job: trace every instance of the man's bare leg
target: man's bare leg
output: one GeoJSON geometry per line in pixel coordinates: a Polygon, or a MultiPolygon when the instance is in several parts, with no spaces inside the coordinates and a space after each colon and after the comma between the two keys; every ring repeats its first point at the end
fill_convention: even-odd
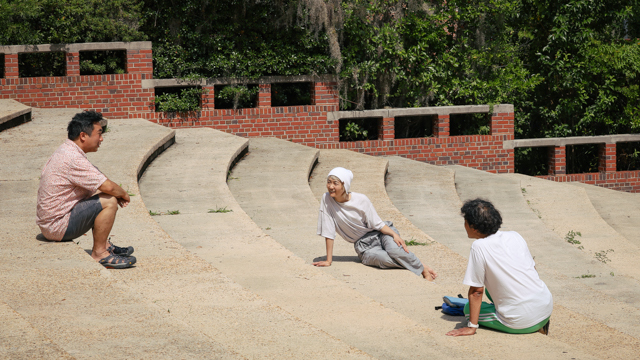
{"type": "Polygon", "coordinates": [[[91,257],[96,260],[100,260],[108,256],[109,256],[108,250],[107,240],[115,220],[116,214],[118,210],[118,205],[117,198],[111,195],[105,194],[99,194],[99,199],[103,209],[95,219],[92,231],[93,235],[93,247],[91,257]]]}

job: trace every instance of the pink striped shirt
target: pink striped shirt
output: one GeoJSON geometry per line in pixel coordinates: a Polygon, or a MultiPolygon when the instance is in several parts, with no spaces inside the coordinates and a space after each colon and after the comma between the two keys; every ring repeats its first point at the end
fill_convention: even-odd
{"type": "Polygon", "coordinates": [[[36,222],[45,237],[50,240],[61,240],[64,235],[69,224],[70,212],[78,202],[92,196],[107,179],[87,158],[83,150],[72,141],[67,139],[53,154],[44,167],[41,176],[37,199],[37,218],[36,222]]]}

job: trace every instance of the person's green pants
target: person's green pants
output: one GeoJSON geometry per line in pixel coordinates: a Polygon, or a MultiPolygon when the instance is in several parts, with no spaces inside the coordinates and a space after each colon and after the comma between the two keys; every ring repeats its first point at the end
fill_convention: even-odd
{"type": "MultiPolygon", "coordinates": [[[[536,332],[544,326],[550,320],[547,318],[535,325],[524,329],[513,329],[506,326],[498,320],[496,313],[495,305],[482,301],[478,323],[479,325],[512,334],[523,334],[536,332]]],[[[464,308],[464,313],[467,320],[469,320],[469,303],[467,303],[464,308]]],[[[490,295],[485,288],[485,292],[490,301],[493,301],[490,295]]]]}

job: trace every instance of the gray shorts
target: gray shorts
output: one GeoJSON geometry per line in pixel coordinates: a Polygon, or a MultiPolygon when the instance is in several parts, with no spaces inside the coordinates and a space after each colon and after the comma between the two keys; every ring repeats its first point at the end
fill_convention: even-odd
{"type": "Polygon", "coordinates": [[[88,232],[89,230],[93,228],[95,219],[102,210],[103,209],[99,199],[99,195],[95,195],[87,199],[82,200],[75,205],[71,211],[68,227],[62,239],[63,240],[72,240],[77,238],[88,232]]]}

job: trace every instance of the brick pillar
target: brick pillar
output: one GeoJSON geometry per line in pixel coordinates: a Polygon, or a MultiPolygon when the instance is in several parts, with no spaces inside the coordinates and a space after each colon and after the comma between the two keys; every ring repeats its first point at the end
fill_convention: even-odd
{"type": "Polygon", "coordinates": [[[80,75],[79,52],[69,52],[65,54],[66,56],[66,76],[80,76],[80,75]]]}
{"type": "Polygon", "coordinates": [[[599,172],[615,172],[617,169],[616,148],[616,144],[615,143],[611,144],[600,144],[599,147],[599,169],[598,167],[599,172]]]}
{"type": "Polygon", "coordinates": [[[4,77],[7,78],[18,78],[19,76],[18,61],[18,54],[5,54],[5,64],[4,73],[5,71],[4,77]]]}
{"type": "Polygon", "coordinates": [[[339,108],[339,100],[337,82],[316,82],[312,84],[311,99],[312,105],[325,106],[332,106],[335,108],[327,111],[337,111],[339,108]]]}
{"type": "Polygon", "coordinates": [[[201,96],[201,109],[204,110],[211,110],[215,109],[215,97],[214,86],[206,87],[203,86],[203,92],[201,96]]]}
{"type": "Polygon", "coordinates": [[[506,135],[505,140],[510,140],[514,139],[514,112],[494,112],[491,116],[491,121],[490,125],[491,131],[491,135],[506,135]]]}
{"type": "Polygon", "coordinates": [[[132,74],[141,74],[141,79],[153,79],[153,67],[152,50],[127,50],[126,57],[126,69],[127,73],[132,74]]]}
{"type": "Polygon", "coordinates": [[[392,118],[382,118],[379,125],[379,132],[378,132],[380,141],[381,140],[393,140],[395,137],[395,126],[394,122],[395,118],[391,117],[392,118]]]}
{"type": "Polygon", "coordinates": [[[448,137],[450,133],[450,118],[449,113],[445,115],[438,115],[436,120],[433,124],[433,135],[436,137],[448,137]]]}
{"type": "Polygon", "coordinates": [[[258,106],[256,107],[262,108],[266,108],[271,107],[271,84],[259,84],[258,102],[258,106]]]}
{"type": "Polygon", "coordinates": [[[548,175],[562,175],[566,174],[566,147],[564,146],[549,147],[548,158],[548,175]]]}

